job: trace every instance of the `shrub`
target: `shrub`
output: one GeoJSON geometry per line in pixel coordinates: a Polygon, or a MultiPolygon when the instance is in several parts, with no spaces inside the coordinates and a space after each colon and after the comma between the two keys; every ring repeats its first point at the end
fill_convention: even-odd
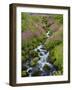
{"type": "Polygon", "coordinates": [[[60,24],[64,23],[63,22],[63,15],[55,15],[54,17],[56,21],[60,24]]]}
{"type": "Polygon", "coordinates": [[[22,60],[22,61],[26,62],[29,58],[28,54],[24,55],[21,56],[22,60]]]}
{"type": "Polygon", "coordinates": [[[50,56],[51,58],[51,63],[52,61],[54,65],[57,66],[59,71],[63,72],[63,44],[61,42],[61,44],[56,46],[55,48],[51,50],[50,56]]]}
{"type": "Polygon", "coordinates": [[[63,41],[57,40],[51,40],[50,42],[50,40],[45,44],[45,48],[48,50],[49,50],[53,49],[56,45],[58,45],[63,41]]]}
{"type": "Polygon", "coordinates": [[[32,58],[38,57],[38,53],[35,51],[31,50],[29,54],[32,58]]]}
{"type": "Polygon", "coordinates": [[[21,20],[21,26],[22,32],[27,30],[29,22],[28,21],[29,15],[26,13],[22,13],[21,16],[22,14],[21,18],[22,22],[21,20]]]}

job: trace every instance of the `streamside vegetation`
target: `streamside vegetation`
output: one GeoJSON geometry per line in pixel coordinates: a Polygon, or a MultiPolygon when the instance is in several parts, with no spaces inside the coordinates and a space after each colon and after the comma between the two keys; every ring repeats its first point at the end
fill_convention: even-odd
{"type": "MultiPolygon", "coordinates": [[[[54,65],[56,69],[56,72],[52,73],[52,75],[62,75],[63,73],[63,15],[45,15],[29,13],[23,13],[22,11],[21,16],[21,28],[22,32],[21,36],[22,40],[21,47],[21,54],[22,68],[21,75],[22,77],[26,77],[29,76],[29,72],[28,74],[27,69],[30,67],[37,68],[38,62],[40,59],[39,55],[38,54],[34,49],[38,47],[36,46],[42,45],[40,44],[44,45],[44,46],[47,51],[48,53],[49,51],[49,56],[47,57],[49,57],[47,61],[54,65]],[[47,38],[47,34],[49,31],[49,35],[48,33],[49,36],[47,38]]],[[[31,75],[34,76],[41,76],[41,72],[40,69],[33,69],[35,70],[33,74],[31,75]]],[[[47,72],[51,71],[49,66],[47,65],[46,64],[43,68],[44,71],[47,72]]]]}

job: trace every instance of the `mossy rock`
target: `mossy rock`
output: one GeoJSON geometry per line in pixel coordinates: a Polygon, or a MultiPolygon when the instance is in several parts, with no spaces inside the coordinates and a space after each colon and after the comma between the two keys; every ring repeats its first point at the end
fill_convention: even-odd
{"type": "Polygon", "coordinates": [[[37,65],[39,58],[40,57],[35,57],[31,62],[31,66],[33,67],[37,65]]]}
{"type": "Polygon", "coordinates": [[[45,65],[43,68],[44,71],[49,72],[50,71],[50,67],[46,64],[45,65]]]}
{"type": "Polygon", "coordinates": [[[61,75],[64,73],[60,71],[57,71],[53,73],[54,76],[61,75]]]}
{"type": "Polygon", "coordinates": [[[41,71],[38,70],[36,71],[31,75],[34,76],[40,76],[41,75],[41,71]]]}
{"type": "Polygon", "coordinates": [[[22,77],[27,77],[28,75],[28,74],[24,69],[22,72],[22,77]]]}

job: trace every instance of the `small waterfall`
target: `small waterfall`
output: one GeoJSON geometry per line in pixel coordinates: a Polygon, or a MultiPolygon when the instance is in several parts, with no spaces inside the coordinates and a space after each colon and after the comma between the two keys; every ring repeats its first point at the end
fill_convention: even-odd
{"type": "Polygon", "coordinates": [[[50,38],[50,32],[49,30],[46,34],[47,39],[49,36],[50,38]]]}
{"type": "Polygon", "coordinates": [[[27,70],[27,71],[29,75],[30,78],[32,75],[32,68],[30,66],[27,70]]]}
{"type": "MultiPolygon", "coordinates": [[[[45,76],[52,75],[52,73],[56,71],[55,67],[50,63],[48,58],[49,56],[49,51],[45,50],[44,45],[42,44],[40,45],[36,48],[33,50],[37,52],[40,59],[39,59],[35,68],[28,66],[27,72],[29,75],[29,77],[31,77],[34,71],[35,73],[36,69],[37,68],[42,72],[41,75],[41,76],[45,76]],[[43,69],[46,64],[51,70],[48,72],[44,71],[43,69]]],[[[50,31],[49,30],[46,34],[47,39],[50,35],[50,31]]]]}
{"type": "MultiPolygon", "coordinates": [[[[42,45],[40,45],[36,48],[34,49],[37,53],[38,51],[38,55],[40,59],[39,60],[37,63],[37,67],[35,67],[40,69],[41,72],[42,70],[42,74],[40,74],[46,76],[47,75],[51,75],[51,72],[47,74],[46,73],[43,69],[45,65],[48,65],[49,68],[51,68],[52,72],[56,70],[55,69],[54,66],[50,63],[48,61],[49,52],[46,50],[45,51],[44,45],[40,44],[42,45]]],[[[31,67],[30,66],[27,70],[28,73],[31,78],[33,71],[36,71],[31,67]]]]}
{"type": "Polygon", "coordinates": [[[47,61],[49,54],[50,53],[45,50],[43,45],[40,45],[40,47],[39,45],[37,49],[41,51],[38,53],[40,58],[40,60],[38,62],[40,69],[41,70],[43,70],[43,68],[46,64],[47,65],[51,68],[54,66],[48,62],[47,61]]]}

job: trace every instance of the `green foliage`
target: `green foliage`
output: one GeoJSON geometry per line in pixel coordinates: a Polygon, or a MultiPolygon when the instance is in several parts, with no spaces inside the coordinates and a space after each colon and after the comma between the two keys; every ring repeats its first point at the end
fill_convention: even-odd
{"type": "Polygon", "coordinates": [[[55,45],[58,45],[63,42],[63,31],[58,31],[54,33],[51,37],[46,40],[45,44],[44,44],[47,50],[51,50],[53,48],[57,46],[55,45]]]}
{"type": "Polygon", "coordinates": [[[33,57],[31,58],[38,57],[38,53],[33,50],[41,43],[43,43],[44,39],[44,37],[46,36],[42,35],[39,37],[35,37],[35,36],[31,39],[24,41],[22,41],[22,59],[23,61],[27,61],[29,58],[29,56],[33,57]]]}
{"type": "Polygon", "coordinates": [[[21,57],[22,61],[26,62],[28,60],[28,56],[26,55],[22,55],[21,57]]]}
{"type": "Polygon", "coordinates": [[[55,20],[59,23],[62,24],[63,24],[63,15],[54,15],[55,20]]]}
{"type": "Polygon", "coordinates": [[[61,71],[57,71],[52,74],[56,76],[58,75],[62,75],[62,72],[61,71]]]}
{"type": "Polygon", "coordinates": [[[32,58],[38,57],[38,53],[35,51],[31,50],[29,54],[32,58]]]}
{"type": "Polygon", "coordinates": [[[32,67],[37,65],[39,59],[40,58],[36,57],[31,61],[31,65],[32,67]]]}
{"type": "Polygon", "coordinates": [[[54,65],[58,66],[58,68],[60,71],[63,67],[63,45],[61,43],[59,46],[55,47],[54,51],[54,55],[56,59],[56,62],[55,60],[54,65]]]}
{"type": "Polygon", "coordinates": [[[24,70],[23,69],[21,77],[22,76],[23,77],[27,77],[28,75],[28,73],[24,70]]]}
{"type": "Polygon", "coordinates": [[[50,71],[50,67],[46,64],[43,68],[44,71],[49,72],[50,71]]]}
{"type": "Polygon", "coordinates": [[[36,23],[40,23],[41,21],[41,16],[37,15],[34,15],[30,16],[32,20],[36,23]]]}
{"type": "Polygon", "coordinates": [[[47,41],[49,42],[45,44],[45,48],[48,50],[49,50],[53,49],[56,45],[58,45],[63,41],[55,40],[56,41],[52,40],[51,41],[47,41]]]}
{"type": "MultiPolygon", "coordinates": [[[[30,61],[30,57],[32,59],[31,64],[32,67],[36,66],[39,59],[38,54],[38,53],[33,50],[39,45],[42,44],[44,44],[46,49],[49,50],[50,50],[50,57],[51,61],[54,65],[58,67],[58,71],[53,74],[56,75],[61,75],[63,72],[63,50],[62,52],[63,48],[63,44],[62,46],[63,40],[63,31],[61,31],[54,33],[56,32],[52,33],[54,32],[49,28],[48,17],[46,16],[37,15],[35,14],[36,15],[31,14],[31,15],[28,13],[23,13],[22,11],[21,18],[21,26],[22,32],[28,31],[29,30],[33,33],[38,32],[37,28],[39,25],[46,31],[40,35],[39,37],[35,35],[34,35],[30,38],[22,41],[22,47],[21,45],[22,50],[21,55],[22,61],[27,62],[29,59],[30,61]],[[47,39],[46,37],[46,33],[45,32],[47,32],[50,31],[50,38],[47,39]]],[[[51,15],[55,20],[58,24],[62,24],[63,22],[63,15],[51,15]]],[[[41,73],[41,71],[37,70],[37,71],[33,73],[33,76],[39,76],[41,73]]],[[[24,77],[28,76],[28,72],[27,74],[26,70],[23,70],[22,72],[22,76],[24,77]]],[[[48,72],[50,69],[48,66],[49,65],[45,65],[43,69],[48,72]]]]}
{"type": "Polygon", "coordinates": [[[28,27],[29,23],[28,18],[29,18],[29,14],[21,12],[23,13],[20,15],[22,15],[21,18],[22,22],[21,20],[21,27],[22,31],[26,31],[28,27]]]}
{"type": "Polygon", "coordinates": [[[40,23],[41,21],[41,16],[33,15],[28,14],[30,13],[23,13],[22,11],[21,18],[21,25],[22,31],[32,30],[30,31],[35,32],[37,28],[35,27],[34,23],[40,23]]]}
{"type": "Polygon", "coordinates": [[[52,61],[54,65],[57,66],[59,71],[61,71],[62,74],[63,70],[63,44],[62,43],[60,44],[53,49],[52,49],[50,53],[51,61],[51,63],[52,61]]]}
{"type": "Polygon", "coordinates": [[[21,57],[23,61],[27,61],[29,58],[27,51],[25,52],[23,49],[22,52],[21,57]]]}
{"type": "Polygon", "coordinates": [[[48,23],[48,19],[47,16],[43,16],[42,19],[43,28],[44,28],[47,33],[49,29],[48,23]]]}

